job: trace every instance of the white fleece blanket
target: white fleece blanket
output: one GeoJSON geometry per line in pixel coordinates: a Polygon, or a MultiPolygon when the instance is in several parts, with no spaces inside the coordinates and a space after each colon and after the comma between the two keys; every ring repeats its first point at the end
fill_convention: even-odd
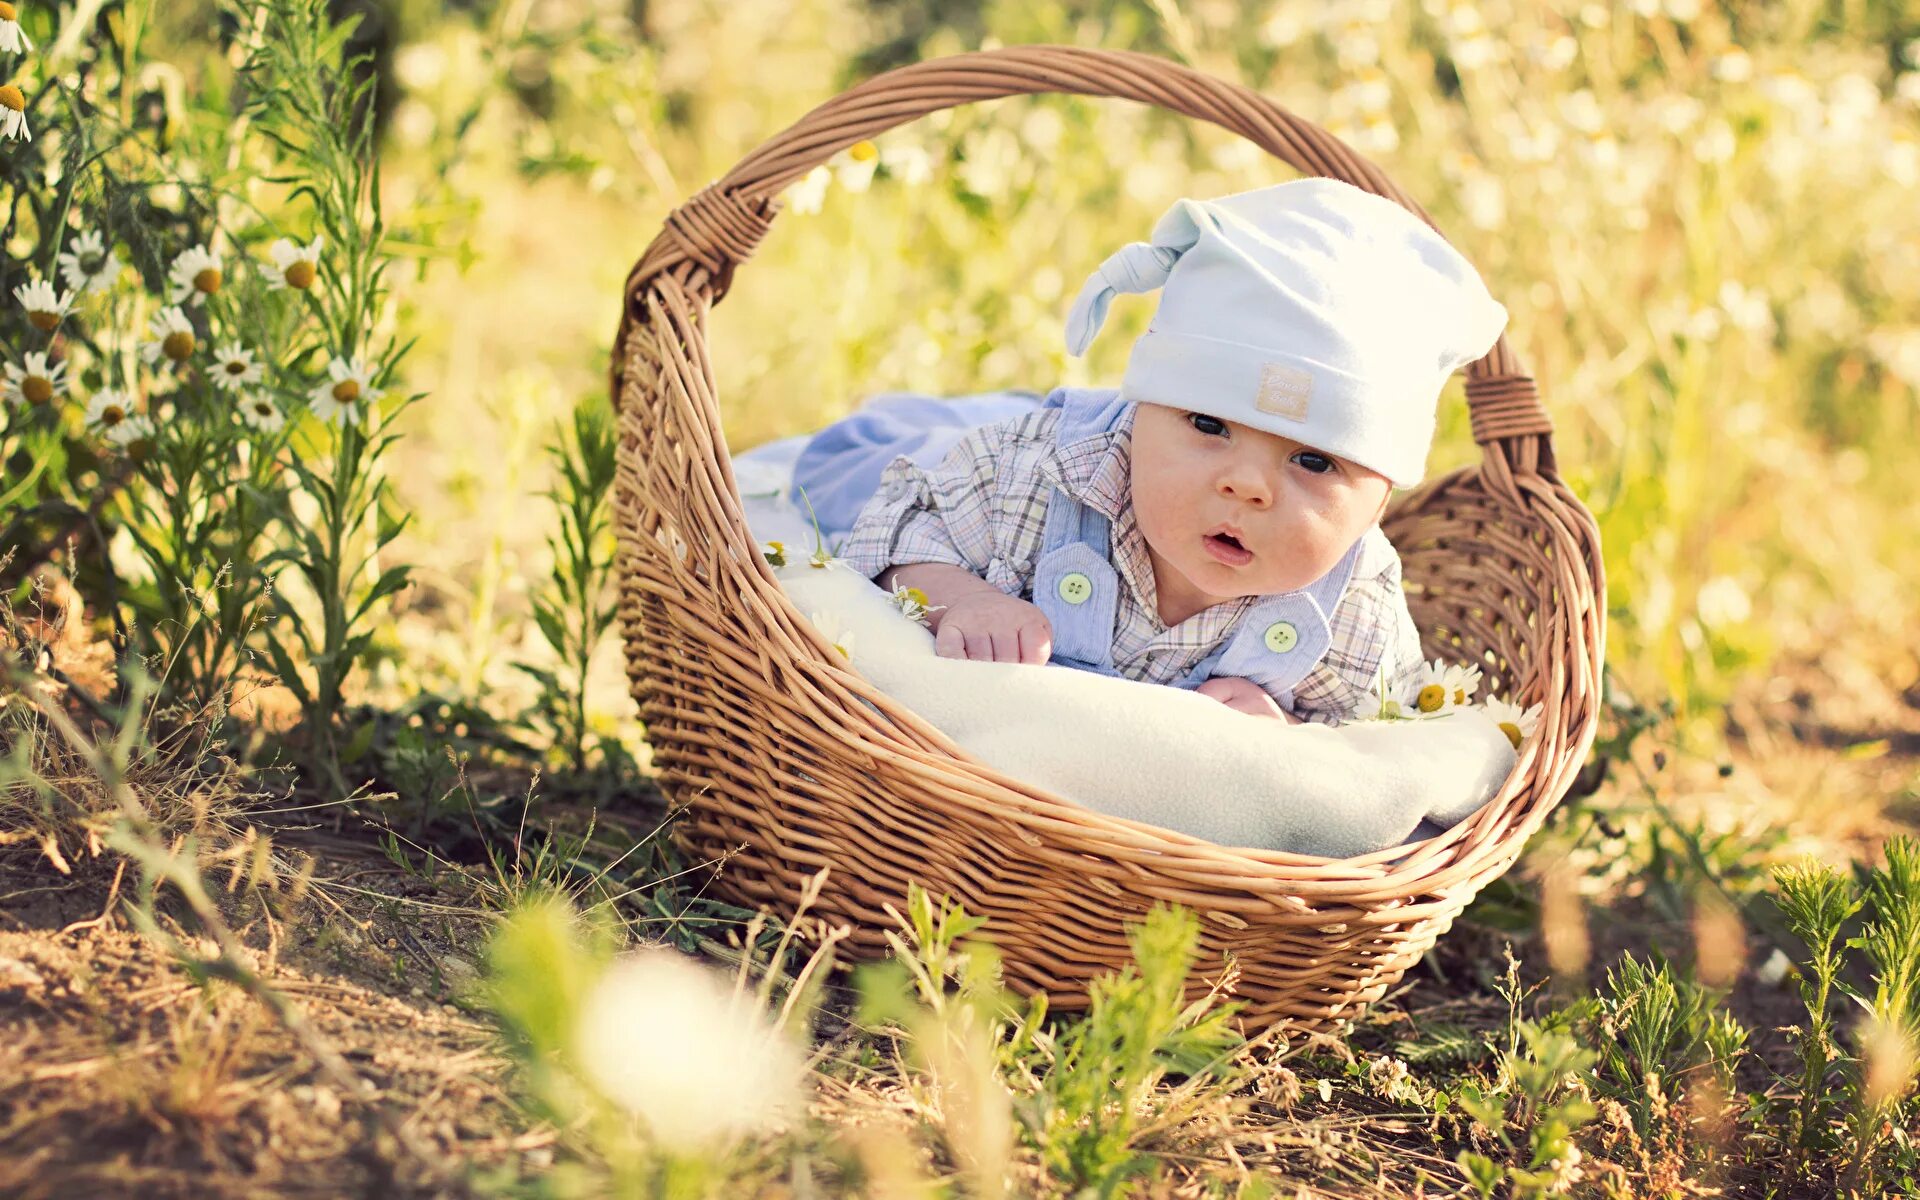
{"type": "Polygon", "coordinates": [[[1431,720],[1299,725],[1243,714],[1194,692],[1059,667],[965,661],[938,657],[929,630],[904,616],[882,589],[844,567],[814,568],[807,562],[815,540],[807,519],[784,498],[802,437],[760,447],[734,460],[749,525],[758,541],[783,541],[788,563],[774,572],[786,595],[876,688],[899,700],[980,760],[1008,774],[1099,812],[1148,823],[1224,845],[1344,858],[1432,836],[1471,814],[1496,792],[1516,761],[1507,737],[1476,707],[1431,720]]]}

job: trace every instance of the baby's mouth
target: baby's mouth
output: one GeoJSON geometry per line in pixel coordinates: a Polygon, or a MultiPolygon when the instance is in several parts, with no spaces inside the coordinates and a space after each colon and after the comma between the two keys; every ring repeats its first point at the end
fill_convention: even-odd
{"type": "Polygon", "coordinates": [[[1210,554],[1217,559],[1230,565],[1244,565],[1252,560],[1254,556],[1235,535],[1224,531],[1208,533],[1203,539],[1210,554]]]}

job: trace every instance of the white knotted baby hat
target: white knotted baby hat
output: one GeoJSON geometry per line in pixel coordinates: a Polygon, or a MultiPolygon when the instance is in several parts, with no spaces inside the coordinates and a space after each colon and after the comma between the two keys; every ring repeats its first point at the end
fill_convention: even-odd
{"type": "Polygon", "coordinates": [[[1181,199],[1156,223],[1151,242],[1130,243],[1108,258],[1087,282],[1067,318],[1066,348],[1078,357],[1096,336],[1114,293],[1164,290],[1148,330],[1133,344],[1120,390],[1123,398],[1199,412],[1285,436],[1379,472],[1401,488],[1419,483],[1433,436],[1438,395],[1451,373],[1488,353],[1508,319],[1472,266],[1424,221],[1393,201],[1338,180],[1312,177],[1205,201],[1181,199]]]}

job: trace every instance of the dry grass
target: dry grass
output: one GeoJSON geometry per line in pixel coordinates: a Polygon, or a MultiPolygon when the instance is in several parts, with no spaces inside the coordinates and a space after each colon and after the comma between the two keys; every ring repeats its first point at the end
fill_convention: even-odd
{"type": "MultiPolygon", "coordinates": [[[[125,909],[135,868],[109,851],[62,874],[30,843],[0,849],[0,1077],[25,1081],[0,1097],[0,1192],[27,1195],[447,1194],[486,1180],[512,1192],[537,1187],[563,1143],[522,1108],[489,1024],[460,1007],[496,913],[473,871],[445,868],[432,881],[393,865],[367,830],[341,820],[337,831],[276,829],[272,844],[319,864],[304,889],[240,880],[219,899],[246,967],[282,995],[371,1090],[357,1102],[251,991],[219,978],[197,979],[166,940],[135,931],[125,909]],[[398,1146],[381,1117],[406,1129],[414,1145],[398,1146]]],[[[1493,1149],[1469,1124],[1395,1099],[1380,1063],[1446,1036],[1467,1046],[1464,1059],[1414,1069],[1425,1084],[1485,1065],[1481,1036],[1500,1037],[1509,1012],[1490,984],[1506,936],[1467,920],[1348,1035],[1250,1061],[1247,1085],[1174,1121],[1150,1124],[1141,1144],[1165,1169],[1143,1196],[1237,1195],[1254,1179],[1286,1197],[1467,1196],[1451,1158],[1461,1148],[1493,1149]]],[[[820,1053],[810,1117],[740,1195],[800,1196],[792,1171],[804,1160],[813,1195],[915,1195],[914,1187],[964,1174],[953,1147],[967,1135],[904,1065],[893,1038],[853,1026],[854,990],[837,978],[814,1025],[820,1053]]],[[[1664,919],[1628,886],[1580,901],[1574,918],[1592,928],[1591,975],[1620,951],[1657,942],[1686,955],[1696,931],[1664,919]]],[[[1616,1165],[1592,1164],[1588,1184],[1623,1170],[1627,1196],[1687,1167],[1676,1146],[1637,1145],[1629,1128],[1603,1115],[1600,1135],[1616,1165]]],[[[1752,933],[1732,1006],[1756,1028],[1756,1052],[1784,1054],[1785,1042],[1762,1033],[1792,1018],[1791,995],[1753,978],[1766,944],[1752,933]]],[[[221,954],[180,898],[160,895],[158,929],[204,963],[221,954]]],[[[1036,1154],[1022,1150],[1009,1163],[1010,1196],[1054,1194],[1036,1154]]],[[[1550,954],[1540,932],[1513,939],[1531,982],[1546,971],[1550,954]]],[[[616,857],[640,829],[613,826],[591,855],[616,857]]],[[[1548,863],[1533,860],[1514,879],[1523,892],[1539,889],[1548,863]]],[[[1756,1179],[1722,1179],[1728,1196],[1763,1196],[1756,1179]]],[[[579,829],[590,813],[555,812],[556,823],[579,829]]]]}
{"type": "MultiPolygon", "coordinates": [[[[456,995],[411,948],[433,940],[363,900],[350,908],[324,903],[325,877],[304,902],[254,892],[229,900],[248,967],[267,980],[372,1089],[371,1107],[340,1086],[256,995],[222,979],[197,979],[165,945],[132,929],[116,904],[103,905],[104,867],[61,879],[40,861],[15,853],[0,857],[0,893],[10,894],[0,935],[0,1076],[20,1083],[0,1091],[0,1193],[23,1196],[415,1195],[445,1190],[451,1163],[494,1164],[537,1151],[546,1139],[527,1131],[503,1089],[488,1027],[453,1006],[456,995]],[[398,1119],[417,1147],[404,1150],[373,1115],[375,1108],[398,1119]]],[[[182,942],[210,959],[219,953],[210,940],[189,932],[193,917],[161,905],[161,922],[182,942]]],[[[391,889],[396,912],[407,913],[405,880],[387,866],[371,878],[391,889]]],[[[335,858],[333,871],[366,870],[376,859],[335,858]]],[[[458,918],[475,938],[484,915],[469,911],[458,918]]]]}

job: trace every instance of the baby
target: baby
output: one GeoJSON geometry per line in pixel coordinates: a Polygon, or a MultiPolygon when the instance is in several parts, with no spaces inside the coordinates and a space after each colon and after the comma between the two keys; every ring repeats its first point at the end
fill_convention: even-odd
{"type": "Polygon", "coordinates": [[[883,588],[915,587],[925,594],[939,655],[996,662],[1053,663],[1196,690],[1247,714],[1339,724],[1382,679],[1394,690],[1422,667],[1420,640],[1402,593],[1400,560],[1378,525],[1393,489],[1420,481],[1446,377],[1491,349],[1507,318],[1472,267],[1425,223],[1395,203],[1333,179],[1306,179],[1204,202],[1182,199],[1156,224],[1151,242],[1124,246],[1087,283],[1068,318],[1067,347],[1077,357],[1093,339],[1115,292],[1164,291],[1150,328],[1134,343],[1120,388],[997,393],[956,399],[887,395],[811,438],[796,464],[794,493],[812,505],[825,531],[847,530],[836,554],[883,588]]]}

